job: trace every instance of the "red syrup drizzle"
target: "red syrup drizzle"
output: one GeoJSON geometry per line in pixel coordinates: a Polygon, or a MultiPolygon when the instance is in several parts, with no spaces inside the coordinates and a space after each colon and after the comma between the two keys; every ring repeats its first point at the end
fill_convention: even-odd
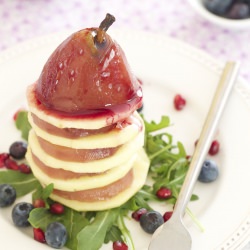
{"type": "MultiPolygon", "coordinates": [[[[86,110],[78,112],[71,112],[71,113],[50,109],[48,108],[41,103],[36,96],[34,89],[32,91],[33,98],[32,98],[35,103],[36,106],[42,111],[48,115],[51,115],[57,118],[62,119],[68,118],[76,120],[85,119],[91,119],[89,120],[99,119],[103,118],[106,119],[106,125],[110,125],[118,121],[120,116],[124,119],[124,116],[121,116],[121,114],[128,114],[127,116],[142,106],[142,95],[140,94],[136,94],[129,100],[125,103],[123,104],[106,106],[106,107],[100,109],[96,109],[86,110]]],[[[136,92],[142,93],[141,89],[140,89],[136,92]]]]}

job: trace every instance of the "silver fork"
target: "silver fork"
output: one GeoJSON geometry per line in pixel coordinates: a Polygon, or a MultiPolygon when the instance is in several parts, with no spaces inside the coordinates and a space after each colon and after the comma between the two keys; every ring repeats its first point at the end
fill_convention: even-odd
{"type": "Polygon", "coordinates": [[[156,231],[153,236],[148,249],[151,250],[190,250],[192,245],[192,239],[188,231],[183,222],[183,217],[187,205],[190,199],[203,162],[204,161],[214,135],[218,123],[237,77],[239,69],[239,63],[233,62],[227,62],[225,66],[220,79],[204,124],[195,150],[185,179],[178,198],[171,218],[159,228],[156,231]]]}

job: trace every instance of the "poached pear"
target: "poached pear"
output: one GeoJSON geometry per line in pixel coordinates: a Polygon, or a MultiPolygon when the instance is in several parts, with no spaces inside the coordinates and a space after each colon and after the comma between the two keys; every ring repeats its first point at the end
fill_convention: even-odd
{"type": "Polygon", "coordinates": [[[142,105],[142,94],[141,85],[137,78],[132,74],[126,58],[122,49],[117,42],[112,39],[106,32],[115,19],[112,15],[108,14],[98,28],[87,28],[74,33],[61,43],[52,54],[47,61],[37,82],[35,91],[36,97],[46,108],[70,114],[75,114],[94,113],[106,109],[121,112],[124,110],[132,112],[137,109],[142,105]]]}

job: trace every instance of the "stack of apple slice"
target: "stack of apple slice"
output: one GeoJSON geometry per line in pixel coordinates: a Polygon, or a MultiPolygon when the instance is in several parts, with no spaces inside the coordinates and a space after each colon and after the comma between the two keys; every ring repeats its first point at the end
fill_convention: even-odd
{"type": "Polygon", "coordinates": [[[105,19],[98,28],[85,29],[73,34],[60,45],[49,58],[37,82],[28,87],[27,94],[29,109],[29,121],[32,127],[29,136],[29,147],[26,157],[34,174],[44,187],[53,182],[54,188],[51,198],[79,211],[103,210],[119,206],[125,202],[139,190],[144,184],[147,176],[149,161],[143,149],[144,137],[144,123],[136,111],[142,104],[142,97],[141,84],[131,72],[123,52],[119,45],[109,37],[105,31],[114,20],[111,15],[107,15],[105,19]]]}

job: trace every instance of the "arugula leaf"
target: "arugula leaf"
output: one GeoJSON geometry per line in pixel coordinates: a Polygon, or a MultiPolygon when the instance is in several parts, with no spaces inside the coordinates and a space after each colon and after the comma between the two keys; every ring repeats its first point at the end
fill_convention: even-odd
{"type": "Polygon", "coordinates": [[[68,239],[66,245],[69,249],[73,249],[76,250],[78,242],[77,243],[76,235],[85,227],[89,224],[88,220],[86,218],[85,219],[81,213],[67,207],[65,207],[65,210],[63,214],[59,215],[57,215],[50,213],[49,209],[45,208],[36,208],[32,210],[29,216],[29,221],[31,225],[35,228],[40,228],[44,231],[45,231],[48,225],[53,222],[58,221],[56,222],[61,222],[66,227],[68,235],[68,239]]]}
{"type": "Polygon", "coordinates": [[[121,241],[123,240],[121,236],[122,234],[122,233],[118,226],[114,225],[112,225],[110,229],[106,234],[104,241],[105,244],[106,242],[106,244],[111,241],[112,242],[117,241],[121,241]]]}
{"type": "Polygon", "coordinates": [[[131,236],[130,232],[126,226],[124,221],[124,217],[121,213],[120,215],[119,213],[117,223],[120,230],[121,230],[122,234],[123,237],[125,242],[128,247],[128,249],[133,250],[135,250],[134,244],[131,236]]]}
{"type": "Polygon", "coordinates": [[[57,216],[50,213],[48,209],[46,208],[36,208],[32,210],[29,216],[29,221],[32,226],[32,227],[36,228],[40,228],[44,231],[45,231],[47,227],[50,222],[56,221],[57,216]]]}
{"type": "Polygon", "coordinates": [[[54,187],[54,184],[52,183],[48,185],[43,189],[42,196],[41,195],[42,199],[44,199],[45,200],[49,198],[49,197],[53,191],[54,187]]]}
{"type": "Polygon", "coordinates": [[[50,184],[48,185],[44,188],[43,188],[40,183],[40,185],[38,185],[35,191],[35,192],[32,193],[32,200],[33,202],[38,199],[42,199],[45,203],[45,207],[48,208],[49,208],[51,203],[53,203],[54,202],[49,199],[50,194],[53,192],[54,184],[50,184]]]}
{"type": "Polygon", "coordinates": [[[84,228],[89,225],[89,221],[85,218],[83,216],[80,212],[75,211],[72,209],[67,209],[63,217],[63,223],[67,229],[68,235],[68,239],[66,245],[69,249],[75,250],[79,249],[78,246],[78,238],[76,237],[83,229],[84,228]]]}
{"type": "Polygon", "coordinates": [[[141,190],[140,190],[132,197],[122,206],[123,209],[127,209],[129,211],[135,211],[141,208],[145,208],[149,211],[154,209],[149,205],[149,201],[151,201],[158,200],[154,194],[153,191],[152,187],[146,185],[145,184],[141,190]]]}
{"type": "Polygon", "coordinates": [[[35,190],[39,185],[39,183],[33,174],[25,174],[18,171],[9,170],[5,170],[0,172],[0,184],[8,184],[14,187],[16,190],[17,197],[21,197],[35,190]]]}
{"type": "MultiPolygon", "coordinates": [[[[170,122],[168,117],[163,116],[160,123],[156,124],[153,120],[149,124],[143,117],[146,129],[145,132],[145,143],[144,147],[148,156],[150,160],[150,165],[149,174],[153,180],[153,184],[150,191],[150,187],[141,189],[130,201],[130,206],[134,208],[139,204],[147,209],[148,202],[155,199],[154,196],[157,190],[163,187],[167,187],[171,189],[173,194],[171,198],[166,201],[170,204],[174,204],[175,203],[188,170],[189,162],[186,157],[186,152],[184,147],[181,142],[177,142],[176,145],[173,143],[173,139],[171,135],[161,129],[165,129],[169,126],[170,122]]],[[[191,200],[198,200],[198,195],[192,195],[191,200]]]]}
{"type": "Polygon", "coordinates": [[[92,223],[85,227],[79,232],[77,236],[78,242],[78,250],[85,249],[92,250],[96,250],[100,249],[105,239],[107,233],[116,221],[118,217],[120,209],[111,209],[109,210],[97,212],[96,216],[92,223]]]}
{"type": "Polygon", "coordinates": [[[155,121],[147,122],[144,118],[142,114],[142,116],[144,121],[146,133],[149,133],[160,130],[161,129],[168,127],[170,124],[170,120],[168,116],[163,116],[162,115],[161,120],[159,123],[153,122],[155,121]]]}
{"type": "Polygon", "coordinates": [[[28,112],[26,111],[20,111],[19,113],[18,111],[17,117],[15,123],[17,129],[21,131],[21,135],[23,139],[28,140],[28,135],[31,128],[31,126],[28,120],[28,112]]]}

